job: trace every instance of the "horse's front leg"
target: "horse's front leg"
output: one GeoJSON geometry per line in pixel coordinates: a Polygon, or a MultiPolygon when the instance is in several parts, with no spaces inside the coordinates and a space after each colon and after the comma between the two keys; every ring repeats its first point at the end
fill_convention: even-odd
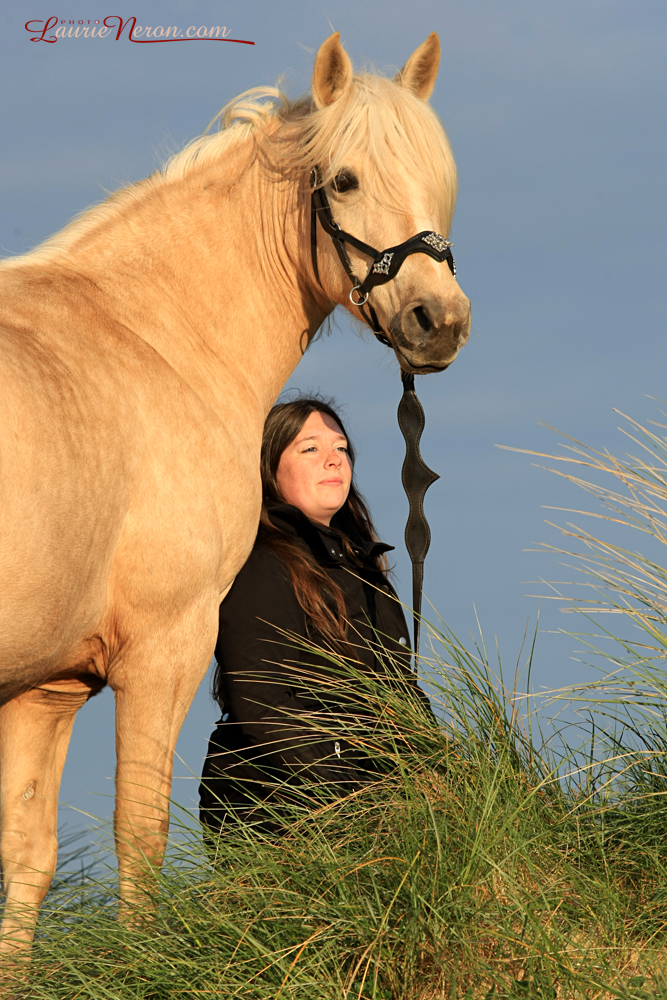
{"type": "Polygon", "coordinates": [[[11,952],[27,947],[32,940],[39,907],[48,889],[56,868],[58,843],[57,838],[58,797],[62,772],[76,712],[95,690],[95,686],[82,681],[66,680],[52,682],[30,690],[0,706],[0,857],[2,861],[3,888],[6,899],[0,939],[0,952],[11,952]]]}
{"type": "Polygon", "coordinates": [[[154,887],[153,876],[163,859],[169,825],[169,807],[175,746],[184,719],[213,654],[217,631],[218,606],[215,600],[166,631],[158,628],[151,636],[133,644],[109,673],[109,682],[116,695],[116,750],[117,754],[115,832],[120,877],[121,919],[130,920],[151,905],[154,887]]]}

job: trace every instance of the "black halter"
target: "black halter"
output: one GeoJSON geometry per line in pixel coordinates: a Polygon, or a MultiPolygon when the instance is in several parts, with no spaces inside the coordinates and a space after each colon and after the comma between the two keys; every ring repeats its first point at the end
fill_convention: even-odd
{"type": "Polygon", "coordinates": [[[333,218],[330,206],[323,186],[317,186],[320,182],[319,172],[316,167],[311,173],[311,250],[313,269],[317,280],[321,287],[317,256],[317,219],[331,238],[340,260],[353,285],[349,294],[350,300],[357,308],[378,339],[387,346],[392,347],[391,342],[382,329],[372,305],[367,301],[373,287],[388,282],[396,276],[406,258],[413,253],[425,253],[438,262],[447,261],[453,276],[457,274],[451,248],[452,244],[438,233],[430,231],[423,231],[396,246],[379,251],[343,230],[333,218]],[[366,278],[360,282],[354,272],[344,243],[348,243],[373,259],[366,278]],[[363,308],[368,302],[369,316],[363,308]]]}

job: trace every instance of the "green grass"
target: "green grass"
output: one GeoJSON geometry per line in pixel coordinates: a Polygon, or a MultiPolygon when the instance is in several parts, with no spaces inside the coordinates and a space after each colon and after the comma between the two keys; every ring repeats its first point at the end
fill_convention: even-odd
{"type": "MultiPolygon", "coordinates": [[[[578,709],[589,705],[591,724],[580,724],[576,745],[567,747],[561,734],[543,739],[544,714],[503,679],[481,645],[468,651],[444,627],[434,636],[438,656],[428,663],[436,696],[438,721],[428,716],[399,686],[389,691],[349,672],[335,685],[338,695],[364,699],[375,720],[372,737],[347,720],[348,732],[386,771],[374,784],[341,800],[319,787],[281,812],[289,832],[271,837],[241,823],[217,842],[215,857],[203,846],[199,829],[183,830],[154,886],[155,916],[130,928],[117,922],[115,876],[64,880],[50,894],[42,914],[31,966],[11,992],[19,1000],[108,1000],[226,997],[279,1000],[462,1000],[466,998],[667,998],[667,685],[662,674],[667,574],[652,560],[609,545],[590,554],[597,541],[586,534],[583,564],[600,604],[623,613],[637,632],[603,655],[614,674],[569,695],[578,709]],[[651,587],[637,578],[638,568],[650,572],[651,587]]],[[[644,506],[652,505],[649,534],[660,544],[656,507],[661,474],[652,463],[644,506]]],[[[633,483],[631,516],[641,517],[637,483],[633,483]]]]}
{"type": "MultiPolygon", "coordinates": [[[[480,654],[474,657],[445,635],[448,665],[440,674],[438,696],[447,711],[437,725],[399,691],[389,695],[367,684],[364,696],[376,708],[377,728],[372,740],[350,732],[393,770],[371,787],[340,801],[320,790],[319,804],[292,804],[287,835],[271,838],[243,825],[219,838],[214,861],[196,831],[173,849],[155,887],[158,915],[140,927],[128,928],[116,922],[114,877],[63,884],[52,893],[43,913],[28,979],[15,995],[33,1000],[174,997],[313,998],[640,997],[661,995],[660,957],[665,944],[665,836],[667,813],[661,795],[638,799],[637,790],[645,776],[638,755],[620,779],[631,806],[592,789],[581,751],[564,760],[530,740],[514,694],[505,692],[480,654]]],[[[349,682],[359,698],[360,678],[349,682]]]]}

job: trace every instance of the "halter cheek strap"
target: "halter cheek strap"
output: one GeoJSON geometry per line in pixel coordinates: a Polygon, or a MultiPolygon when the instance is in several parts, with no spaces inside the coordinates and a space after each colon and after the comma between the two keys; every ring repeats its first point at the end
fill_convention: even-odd
{"type": "Polygon", "coordinates": [[[391,342],[383,332],[372,304],[368,303],[368,314],[364,308],[368,299],[368,293],[358,301],[354,298],[355,290],[359,289],[360,285],[354,272],[346,249],[344,239],[350,235],[344,233],[333,219],[328,200],[323,188],[312,190],[311,199],[311,253],[315,277],[322,288],[319,272],[317,248],[317,222],[319,218],[324,229],[331,237],[338,256],[343,267],[352,282],[353,287],[349,293],[350,300],[359,310],[363,318],[375,335],[377,339],[387,347],[392,347],[391,342]]]}
{"type": "Polygon", "coordinates": [[[451,248],[452,244],[439,234],[431,231],[423,231],[396,246],[380,251],[343,230],[334,219],[324,188],[318,185],[320,181],[319,171],[315,167],[311,175],[311,252],[314,274],[321,287],[317,250],[317,224],[318,218],[324,230],[331,238],[340,260],[353,285],[349,295],[351,301],[359,310],[362,316],[380,341],[391,348],[391,343],[379,324],[376,313],[368,299],[372,288],[392,280],[397,274],[407,257],[414,253],[424,253],[439,262],[447,261],[453,276],[457,274],[451,248]],[[359,283],[352,266],[344,243],[350,244],[373,260],[365,279],[359,283]],[[368,304],[368,313],[363,309],[368,304]]]}

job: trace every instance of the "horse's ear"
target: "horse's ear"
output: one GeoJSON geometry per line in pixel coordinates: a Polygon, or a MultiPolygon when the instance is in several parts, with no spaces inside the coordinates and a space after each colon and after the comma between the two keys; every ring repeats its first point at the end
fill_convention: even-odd
{"type": "Polygon", "coordinates": [[[432,32],[410,57],[404,66],[395,77],[395,82],[411,91],[422,100],[427,101],[430,96],[434,86],[438,71],[440,59],[440,44],[439,37],[436,32],[432,32]]]}
{"type": "Polygon", "coordinates": [[[346,93],[351,88],[353,76],[352,64],[340,41],[340,32],[335,32],[323,43],[318,52],[315,60],[312,83],[312,93],[315,106],[320,109],[333,103],[346,93]]]}

